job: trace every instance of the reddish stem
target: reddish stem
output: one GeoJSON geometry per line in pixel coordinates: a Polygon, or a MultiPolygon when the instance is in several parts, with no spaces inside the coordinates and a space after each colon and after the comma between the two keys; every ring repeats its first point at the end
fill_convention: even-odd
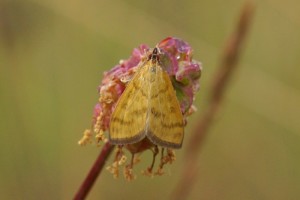
{"type": "Polygon", "coordinates": [[[241,53],[241,49],[245,41],[245,37],[248,31],[253,14],[254,10],[254,6],[250,3],[247,3],[242,10],[239,20],[237,24],[236,29],[228,40],[223,53],[221,60],[220,66],[213,79],[214,81],[211,91],[209,103],[206,111],[200,119],[194,131],[193,132],[189,141],[187,141],[187,146],[185,156],[185,164],[181,172],[179,181],[172,193],[170,199],[176,199],[180,200],[187,199],[190,192],[195,184],[198,170],[197,169],[197,156],[198,158],[200,148],[204,139],[208,132],[208,131],[212,124],[222,102],[227,85],[233,73],[237,66],[237,62],[239,58],[241,53]]]}
{"type": "Polygon", "coordinates": [[[74,200],[80,200],[85,199],[93,185],[98,176],[102,170],[105,163],[105,162],[109,156],[112,151],[114,146],[113,146],[109,142],[105,143],[97,159],[93,165],[84,181],[77,192],[74,198],[74,200]]]}

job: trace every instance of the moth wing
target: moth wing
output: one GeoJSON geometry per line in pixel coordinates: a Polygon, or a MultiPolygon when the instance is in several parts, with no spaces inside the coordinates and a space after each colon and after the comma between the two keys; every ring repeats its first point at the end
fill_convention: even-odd
{"type": "Polygon", "coordinates": [[[165,147],[170,148],[179,148],[181,147],[184,135],[184,123],[182,114],[179,103],[177,99],[176,94],[170,79],[167,73],[157,64],[156,73],[156,77],[151,86],[151,92],[149,107],[149,129],[146,133],[148,137],[154,144],[165,147]]]}
{"type": "Polygon", "coordinates": [[[128,84],[123,93],[119,99],[117,103],[114,111],[111,117],[110,123],[109,134],[109,139],[112,144],[126,144],[135,143],[143,139],[145,136],[144,128],[145,128],[147,112],[148,108],[148,100],[147,96],[149,91],[149,88],[145,80],[146,66],[142,65],[133,78],[128,84]]]}

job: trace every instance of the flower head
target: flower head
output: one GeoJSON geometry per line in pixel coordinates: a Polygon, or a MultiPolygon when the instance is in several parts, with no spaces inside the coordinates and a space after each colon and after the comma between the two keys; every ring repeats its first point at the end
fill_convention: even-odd
{"type": "MultiPolygon", "coordinates": [[[[196,92],[199,88],[199,80],[202,68],[200,63],[192,59],[192,49],[187,43],[180,39],[172,37],[168,37],[160,42],[157,46],[161,51],[160,60],[161,66],[168,74],[173,86],[176,91],[176,96],[185,121],[186,121],[186,117],[195,111],[193,104],[196,92]]],[[[117,102],[125,89],[127,84],[133,77],[138,68],[139,64],[144,61],[150,48],[146,45],[140,45],[139,47],[134,49],[129,59],[120,61],[120,63],[105,73],[101,84],[98,89],[100,97],[94,109],[93,124],[93,131],[96,135],[97,141],[106,140],[105,137],[104,132],[109,129],[111,116],[114,111],[117,102]]],[[[136,143],[124,145],[133,155],[148,149],[150,149],[153,153],[153,161],[151,165],[143,174],[151,175],[155,157],[158,153],[158,147],[146,138],[136,143]]],[[[122,146],[119,145],[113,165],[108,168],[114,175],[116,178],[118,175],[118,166],[125,163],[122,161],[126,158],[122,150],[122,146]]],[[[163,174],[162,168],[164,164],[173,162],[175,159],[175,155],[172,149],[167,149],[167,154],[164,156],[164,149],[162,149],[161,163],[156,174],[163,174]]],[[[127,180],[131,180],[135,177],[132,173],[132,167],[135,162],[135,158],[133,156],[130,163],[125,166],[124,174],[127,180]]],[[[85,131],[85,135],[78,143],[84,145],[90,140],[91,133],[89,131],[85,131]]]]}

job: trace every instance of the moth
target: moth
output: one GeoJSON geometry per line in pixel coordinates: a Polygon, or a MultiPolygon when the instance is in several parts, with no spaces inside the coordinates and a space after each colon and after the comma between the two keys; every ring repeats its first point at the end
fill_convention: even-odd
{"type": "Polygon", "coordinates": [[[158,46],[149,51],[140,63],[137,71],[130,82],[129,82],[117,103],[111,117],[109,131],[109,139],[112,144],[119,145],[124,145],[137,143],[146,138],[156,146],[160,146],[164,148],[172,148],[176,149],[181,148],[184,135],[184,122],[183,117],[177,97],[171,81],[160,60],[162,53],[158,46]]]}

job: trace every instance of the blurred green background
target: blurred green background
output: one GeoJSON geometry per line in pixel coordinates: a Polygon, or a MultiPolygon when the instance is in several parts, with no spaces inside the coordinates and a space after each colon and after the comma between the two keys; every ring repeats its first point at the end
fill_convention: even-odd
{"type": "MultiPolygon", "coordinates": [[[[103,72],[129,56],[133,48],[144,42],[151,46],[168,36],[179,37],[190,43],[194,50],[194,58],[201,61],[204,67],[200,91],[195,102],[199,111],[191,117],[187,127],[185,140],[189,140],[189,134],[207,104],[208,91],[226,39],[234,29],[244,1],[235,0],[189,1],[163,1],[117,0],[82,1],[34,0],[6,1],[0,0],[0,122],[1,140],[0,159],[0,199],[71,199],[89,170],[100,150],[94,144],[82,148],[76,144],[82,135],[82,131],[90,126],[93,108],[98,99],[97,88],[101,80],[103,72]]],[[[199,171],[196,185],[189,199],[205,199],[242,200],[253,199],[292,200],[300,199],[300,78],[300,39],[300,3],[296,0],[256,0],[256,12],[238,68],[227,92],[226,97],[216,121],[207,138],[198,158],[199,171]]],[[[167,168],[168,175],[151,179],[138,174],[150,161],[151,152],[143,153],[142,164],[137,166],[138,180],[128,183],[122,177],[116,180],[105,170],[89,195],[87,199],[166,199],[178,181],[181,168],[183,165],[184,145],[182,150],[177,151],[177,161],[167,168]]]]}

